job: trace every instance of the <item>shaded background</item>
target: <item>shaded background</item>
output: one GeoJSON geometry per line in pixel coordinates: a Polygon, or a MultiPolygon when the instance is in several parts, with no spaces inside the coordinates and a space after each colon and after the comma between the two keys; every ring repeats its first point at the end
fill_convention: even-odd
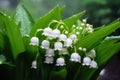
{"type": "MultiPolygon", "coordinates": [[[[25,6],[32,15],[35,20],[42,16],[50,10],[56,5],[59,4],[61,6],[65,5],[66,6],[65,11],[63,14],[63,18],[65,18],[83,10],[85,10],[87,11],[84,17],[82,18],[86,18],[88,19],[88,23],[92,24],[96,27],[109,24],[110,23],[114,20],[120,17],[120,0],[0,0],[0,11],[2,11],[12,16],[14,15],[15,9],[18,3],[21,3],[25,5],[25,6]]],[[[114,55],[113,57],[106,67],[103,69],[100,75],[100,80],[120,80],[120,53],[116,53],[115,57],[114,55]]],[[[120,30],[118,30],[111,35],[120,35],[120,30]]],[[[4,71],[0,77],[1,77],[6,74],[5,71],[4,71]]],[[[1,65],[0,70],[0,72],[2,68],[3,69],[1,65]]]]}

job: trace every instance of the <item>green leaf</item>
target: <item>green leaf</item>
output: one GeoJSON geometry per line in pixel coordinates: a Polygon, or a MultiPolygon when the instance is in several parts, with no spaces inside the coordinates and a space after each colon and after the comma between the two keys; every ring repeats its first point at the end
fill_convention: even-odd
{"type": "Polygon", "coordinates": [[[120,28],[120,22],[119,21],[115,21],[115,22],[98,30],[86,36],[82,39],[79,39],[77,43],[76,44],[77,47],[81,47],[79,46],[87,48],[89,50],[93,48],[99,44],[107,35],[109,35],[114,31],[119,28],[120,28]]]}
{"type": "Polygon", "coordinates": [[[60,9],[61,15],[63,13],[65,9],[65,5],[61,7],[60,9]]]}
{"type": "Polygon", "coordinates": [[[108,61],[107,60],[109,60],[118,50],[120,50],[120,43],[119,40],[120,40],[120,38],[119,39],[110,40],[106,41],[100,44],[99,46],[96,47],[96,50],[99,53],[97,54],[96,59],[98,61],[99,65],[100,65],[108,61]],[[119,43],[118,42],[119,42],[119,43]]]}
{"type": "MultiPolygon", "coordinates": [[[[19,31],[18,26],[17,27],[15,23],[10,17],[6,16],[7,15],[1,12],[0,13],[0,27],[1,25],[4,29],[4,30],[3,34],[7,34],[5,35],[8,37],[10,44],[11,49],[14,59],[16,59],[19,54],[25,51],[25,49],[21,35],[19,31]]],[[[9,44],[8,45],[9,47],[9,44]]]]}
{"type": "Polygon", "coordinates": [[[27,10],[23,5],[18,5],[17,9],[16,7],[16,12],[14,18],[16,24],[19,25],[20,25],[20,30],[22,35],[25,36],[27,35],[27,37],[30,33],[32,27],[34,23],[33,19],[30,14],[27,10]]]}
{"type": "Polygon", "coordinates": [[[49,23],[53,20],[61,20],[61,11],[59,7],[57,6],[47,14],[36,21],[35,25],[33,27],[31,32],[31,36],[35,36],[34,35],[37,29],[42,28],[43,28],[47,27],[49,23]]]}
{"type": "Polygon", "coordinates": [[[119,36],[117,37],[111,37],[113,38],[108,37],[107,39],[103,41],[103,40],[106,36],[111,34],[114,31],[120,27],[120,23],[118,20],[109,25],[105,27],[103,27],[92,33],[86,36],[82,39],[79,40],[76,44],[77,47],[79,47],[79,46],[87,48],[87,50],[90,50],[94,48],[97,52],[95,60],[97,61],[99,69],[90,69],[85,67],[81,67],[80,70],[79,69],[77,73],[78,78],[76,79],[87,80],[95,80],[99,74],[100,71],[104,66],[116,52],[118,52],[119,49],[120,51],[120,43],[116,43],[120,40],[119,36]],[[86,76],[87,73],[87,78],[86,76]]]}
{"type": "Polygon", "coordinates": [[[75,22],[77,22],[78,19],[84,15],[85,11],[83,11],[79,13],[70,17],[63,20],[63,21],[70,29],[72,27],[75,22]]]}
{"type": "Polygon", "coordinates": [[[109,40],[103,42],[98,46],[95,48],[96,52],[97,52],[95,60],[98,64],[98,69],[91,69],[87,67],[82,67],[81,70],[77,71],[80,73],[76,76],[78,76],[78,78],[77,80],[79,80],[79,79],[82,80],[95,80],[99,75],[99,73],[101,70],[105,65],[105,63],[106,65],[109,60],[110,60],[113,55],[116,55],[114,54],[120,50],[120,42],[118,43],[116,42],[120,40],[120,38],[118,39],[119,38],[115,39],[109,40]],[[87,77],[86,75],[87,73],[87,77]]]}
{"type": "Polygon", "coordinates": [[[66,76],[67,72],[65,68],[59,71],[52,71],[51,74],[51,80],[57,80],[55,79],[60,80],[66,80],[66,76]]]}
{"type": "Polygon", "coordinates": [[[5,44],[3,34],[0,32],[0,50],[4,48],[4,42],[5,44]]]}

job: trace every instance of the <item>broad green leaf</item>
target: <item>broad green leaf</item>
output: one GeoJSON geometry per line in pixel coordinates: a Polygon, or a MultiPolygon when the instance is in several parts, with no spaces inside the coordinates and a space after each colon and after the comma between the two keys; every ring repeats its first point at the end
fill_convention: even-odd
{"type": "Polygon", "coordinates": [[[96,50],[98,53],[96,57],[97,62],[98,60],[99,65],[103,64],[104,63],[108,60],[111,58],[109,57],[112,57],[115,53],[116,52],[120,49],[120,41],[118,44],[118,42],[120,39],[119,37],[119,39],[115,40],[117,39],[108,41],[101,43],[98,47],[97,45],[96,50]]]}
{"type": "Polygon", "coordinates": [[[78,21],[77,20],[83,16],[85,12],[86,11],[83,11],[79,13],[70,17],[63,20],[64,24],[65,23],[70,29],[74,23],[78,21]]]}
{"type": "Polygon", "coordinates": [[[47,14],[36,21],[35,25],[33,26],[31,32],[31,36],[34,36],[34,32],[35,33],[37,29],[42,28],[43,28],[47,27],[49,23],[53,20],[59,20],[57,21],[61,20],[61,12],[59,7],[57,6],[47,14]]]}
{"type": "Polygon", "coordinates": [[[120,28],[120,22],[118,21],[117,21],[113,23],[98,30],[86,36],[82,39],[78,40],[78,42],[76,44],[77,47],[81,47],[79,46],[87,48],[89,50],[93,48],[99,44],[107,35],[109,35],[114,31],[119,28],[120,28]]]}
{"type": "MultiPolygon", "coordinates": [[[[79,79],[77,79],[77,80],[81,79],[79,80],[95,80],[99,75],[99,73],[103,67],[104,67],[114,54],[120,50],[120,43],[115,43],[119,40],[117,39],[118,40],[113,39],[115,40],[110,41],[112,40],[108,41],[106,41],[101,44],[95,48],[95,49],[97,53],[97,55],[95,59],[97,61],[98,65],[98,69],[91,69],[87,67],[82,67],[81,70],[77,71],[80,73],[77,75],[79,79]],[[86,75],[87,73],[87,77],[86,75]]],[[[120,38],[119,39],[120,41],[120,38]]]]}
{"type": "Polygon", "coordinates": [[[27,10],[23,5],[18,5],[17,9],[16,7],[16,12],[14,18],[16,24],[19,25],[20,25],[20,30],[22,35],[24,36],[28,35],[27,36],[29,35],[34,22],[33,19],[30,14],[27,10]]]}
{"type": "MultiPolygon", "coordinates": [[[[19,54],[25,51],[25,50],[22,38],[18,28],[12,19],[4,14],[5,13],[0,13],[0,23],[1,21],[0,26],[2,26],[4,28],[5,32],[4,35],[5,33],[8,38],[10,43],[11,50],[14,58],[15,60],[19,54]]],[[[8,45],[9,47],[9,44],[8,45]]]]}
{"type": "Polygon", "coordinates": [[[60,11],[62,15],[65,9],[65,5],[61,7],[60,10],[60,11]]]}
{"type": "Polygon", "coordinates": [[[120,43],[118,44],[119,43],[115,43],[120,40],[119,36],[117,37],[111,38],[107,38],[108,40],[103,41],[103,40],[106,36],[110,34],[114,31],[120,27],[120,22],[118,21],[116,21],[111,24],[105,27],[103,27],[93,33],[88,35],[84,38],[78,41],[78,43],[76,44],[78,48],[80,46],[85,47],[89,50],[93,48],[95,48],[96,52],[97,50],[97,56],[95,60],[99,63],[98,64],[99,69],[90,69],[85,67],[81,67],[80,71],[79,69],[78,72],[78,79],[85,80],[94,80],[99,74],[99,72],[103,67],[110,59],[120,48],[120,43]],[[100,46],[96,48],[95,47],[99,45],[100,46]],[[92,75],[95,74],[96,76],[96,77],[92,75]],[[87,73],[87,78],[86,76],[87,73]]]}

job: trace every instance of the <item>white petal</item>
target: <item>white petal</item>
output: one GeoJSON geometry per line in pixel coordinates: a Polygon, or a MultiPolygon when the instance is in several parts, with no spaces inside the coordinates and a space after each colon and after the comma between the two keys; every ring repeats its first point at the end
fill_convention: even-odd
{"type": "Polygon", "coordinates": [[[65,65],[65,61],[64,58],[58,58],[56,61],[56,66],[64,66],[65,65]]]}
{"type": "Polygon", "coordinates": [[[86,66],[90,65],[91,61],[92,60],[88,57],[85,57],[83,60],[83,65],[87,65],[86,66]]]}
{"type": "Polygon", "coordinates": [[[60,42],[55,42],[54,46],[54,50],[62,50],[63,48],[63,44],[60,42]]]}
{"type": "Polygon", "coordinates": [[[53,63],[54,59],[53,57],[46,57],[44,63],[51,64],[53,63]]]}
{"type": "Polygon", "coordinates": [[[52,33],[54,38],[58,37],[60,35],[60,31],[58,29],[54,29],[52,33]]]}
{"type": "Polygon", "coordinates": [[[39,46],[39,41],[38,37],[32,37],[30,41],[30,45],[37,46],[39,46]]]}
{"type": "Polygon", "coordinates": [[[45,28],[43,31],[42,35],[48,36],[48,35],[52,33],[52,29],[48,27],[49,28],[45,28]]]}
{"type": "Polygon", "coordinates": [[[75,43],[77,40],[77,36],[75,34],[71,34],[70,37],[70,39],[74,41],[75,43]]]}
{"type": "Polygon", "coordinates": [[[49,49],[50,43],[48,40],[43,40],[41,44],[41,48],[48,49],[49,49]]]}
{"type": "Polygon", "coordinates": [[[72,47],[72,40],[69,38],[68,37],[66,41],[64,41],[64,46],[68,47],[72,47]]]}
{"type": "Polygon", "coordinates": [[[105,72],[106,74],[106,69],[102,69],[100,73],[100,76],[104,76],[105,72]]]}
{"type": "Polygon", "coordinates": [[[96,61],[92,60],[94,61],[91,61],[90,66],[90,68],[97,68],[97,64],[96,61]]]}
{"type": "Polygon", "coordinates": [[[54,49],[47,49],[46,51],[46,55],[44,56],[52,57],[50,56],[54,56],[54,49]]]}
{"type": "Polygon", "coordinates": [[[81,62],[81,56],[77,53],[72,53],[70,59],[71,61],[76,62],[81,62]]]}
{"type": "Polygon", "coordinates": [[[65,34],[61,34],[59,37],[60,42],[61,41],[63,41],[67,40],[67,36],[65,34]]]}
{"type": "Polygon", "coordinates": [[[31,69],[32,68],[36,69],[37,67],[37,63],[38,62],[34,61],[32,63],[31,69]]]}

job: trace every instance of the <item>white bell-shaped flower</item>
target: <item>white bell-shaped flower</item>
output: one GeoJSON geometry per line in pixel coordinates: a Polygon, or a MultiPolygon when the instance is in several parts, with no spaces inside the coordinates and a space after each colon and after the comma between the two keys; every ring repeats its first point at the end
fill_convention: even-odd
{"type": "Polygon", "coordinates": [[[77,53],[72,53],[70,59],[70,61],[77,62],[79,62],[80,64],[81,60],[81,56],[77,53]]]}
{"type": "Polygon", "coordinates": [[[41,44],[41,48],[48,49],[49,49],[50,43],[48,40],[43,40],[41,44]]]}
{"type": "Polygon", "coordinates": [[[63,54],[64,55],[69,54],[67,48],[63,48],[63,49],[59,51],[59,55],[63,54]]]}
{"type": "Polygon", "coordinates": [[[64,41],[64,46],[68,47],[72,47],[72,40],[69,38],[68,37],[66,41],[64,41]]]}
{"type": "Polygon", "coordinates": [[[52,35],[52,29],[48,27],[47,29],[46,27],[43,31],[42,35],[49,36],[51,33],[52,35]]]}
{"type": "Polygon", "coordinates": [[[48,27],[44,29],[42,35],[49,36],[51,33],[52,35],[52,29],[48,27]]]}
{"type": "Polygon", "coordinates": [[[38,37],[32,37],[30,41],[30,45],[37,46],[39,46],[39,41],[38,37]]]}
{"type": "Polygon", "coordinates": [[[61,32],[57,29],[55,29],[52,31],[53,37],[54,38],[55,38],[59,37],[60,33],[61,32]]]}
{"type": "Polygon", "coordinates": [[[54,60],[53,56],[49,57],[46,57],[44,63],[51,64],[55,61],[54,60]]]}
{"type": "Polygon", "coordinates": [[[63,41],[67,40],[67,36],[65,34],[61,34],[59,37],[60,42],[61,41],[63,41]]]}
{"type": "Polygon", "coordinates": [[[54,49],[47,49],[46,51],[46,55],[44,56],[50,57],[54,56],[54,49]]]}
{"type": "Polygon", "coordinates": [[[58,58],[56,61],[56,66],[64,66],[65,65],[65,61],[64,58],[58,58]]]}
{"type": "Polygon", "coordinates": [[[93,58],[96,57],[96,52],[93,48],[91,51],[87,53],[89,57],[93,58]]]}
{"type": "Polygon", "coordinates": [[[90,64],[90,68],[98,68],[97,65],[96,61],[92,60],[90,64]]]}
{"type": "Polygon", "coordinates": [[[85,57],[83,60],[83,64],[81,65],[85,66],[83,65],[89,66],[91,64],[91,60],[90,57],[85,57]]]}
{"type": "Polygon", "coordinates": [[[54,50],[62,50],[63,48],[63,44],[60,42],[55,42],[54,46],[54,50]]]}
{"type": "Polygon", "coordinates": [[[38,62],[34,61],[32,63],[31,69],[32,68],[36,69],[37,67],[37,63],[38,62]]]}
{"type": "Polygon", "coordinates": [[[71,34],[69,38],[72,40],[74,41],[72,42],[76,42],[77,41],[77,37],[76,34],[71,34]]]}

